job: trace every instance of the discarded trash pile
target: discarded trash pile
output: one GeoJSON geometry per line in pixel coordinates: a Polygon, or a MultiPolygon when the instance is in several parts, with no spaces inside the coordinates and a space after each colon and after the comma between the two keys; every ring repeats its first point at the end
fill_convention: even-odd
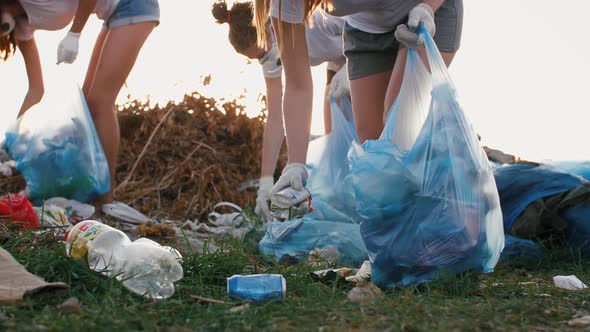
{"type": "MultiPolygon", "coordinates": [[[[171,102],[163,107],[149,107],[148,102],[132,101],[119,107],[119,114],[121,137],[121,147],[115,192],[115,198],[148,215],[183,221],[187,218],[204,220],[217,202],[230,201],[242,206],[250,205],[255,201],[254,193],[239,191],[241,183],[259,177],[259,167],[264,115],[251,119],[245,114],[243,106],[238,105],[235,100],[219,102],[196,93],[185,95],[182,102],[171,102]]],[[[21,174],[9,177],[0,176],[0,193],[17,193],[26,187],[21,174]]]]}

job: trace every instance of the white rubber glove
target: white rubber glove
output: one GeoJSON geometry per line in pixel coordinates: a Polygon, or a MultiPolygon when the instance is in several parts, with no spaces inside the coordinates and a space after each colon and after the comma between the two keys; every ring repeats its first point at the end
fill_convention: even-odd
{"type": "Polygon", "coordinates": [[[431,7],[426,4],[422,3],[415,7],[410,11],[407,25],[402,24],[397,27],[395,34],[396,39],[402,43],[407,47],[412,48],[416,48],[424,45],[424,39],[415,32],[421,23],[422,23],[425,29],[429,32],[431,36],[435,36],[435,28],[434,13],[431,7]]]}
{"type": "Polygon", "coordinates": [[[350,94],[350,83],[348,78],[346,66],[344,65],[337,72],[332,79],[330,86],[330,95],[337,100],[346,95],[350,94]]]}
{"type": "Polygon", "coordinates": [[[286,188],[290,187],[297,191],[301,191],[305,185],[308,178],[307,170],[305,165],[300,163],[291,163],[286,166],[283,170],[282,175],[273,187],[271,191],[271,196],[286,188]]]}
{"type": "Polygon", "coordinates": [[[259,188],[257,194],[255,213],[261,218],[263,222],[267,223],[273,220],[272,214],[270,210],[270,193],[273,186],[274,180],[272,176],[265,176],[259,179],[259,188]]]}
{"type": "Polygon", "coordinates": [[[57,56],[57,65],[63,62],[69,64],[73,63],[76,59],[78,54],[80,33],[75,33],[70,31],[66,36],[60,43],[58,47],[57,56]]]}

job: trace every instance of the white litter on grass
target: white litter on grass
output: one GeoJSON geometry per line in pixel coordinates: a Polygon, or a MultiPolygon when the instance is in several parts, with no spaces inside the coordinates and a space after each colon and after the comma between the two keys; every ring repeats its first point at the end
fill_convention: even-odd
{"type": "Polygon", "coordinates": [[[91,218],[95,211],[94,206],[76,201],[60,197],[54,197],[43,202],[43,206],[34,208],[43,226],[48,227],[55,227],[72,226],[80,222],[91,218]]]}
{"type": "Polygon", "coordinates": [[[368,304],[372,303],[382,296],[382,292],[380,288],[370,282],[363,282],[358,283],[354,288],[350,290],[347,296],[348,300],[354,303],[363,304],[368,304]]]}
{"type": "Polygon", "coordinates": [[[572,317],[574,318],[570,320],[566,323],[570,326],[577,327],[586,327],[590,325],[590,315],[587,315],[583,313],[575,313],[577,314],[572,317]]]}
{"type": "Polygon", "coordinates": [[[104,204],[102,209],[103,213],[123,221],[134,224],[142,224],[147,223],[150,219],[138,211],[127,205],[121,202],[114,202],[112,203],[104,204]]]}
{"type": "Polygon", "coordinates": [[[310,251],[308,261],[311,266],[316,266],[329,265],[337,262],[340,255],[337,249],[331,246],[327,246],[323,248],[316,248],[310,251]]]}
{"type": "Polygon", "coordinates": [[[574,275],[565,276],[561,276],[560,275],[553,277],[554,283],[556,287],[569,290],[579,290],[588,288],[588,286],[586,285],[574,275]]]}
{"type": "Polygon", "coordinates": [[[3,162],[0,162],[0,174],[6,177],[11,177],[13,174],[13,170],[16,166],[16,165],[15,161],[11,160],[3,162]]]}
{"type": "Polygon", "coordinates": [[[244,221],[243,214],[243,209],[233,203],[227,202],[223,202],[216,204],[213,208],[213,212],[209,213],[208,217],[208,221],[215,226],[221,227],[225,226],[234,228],[240,226],[244,221]],[[223,206],[234,208],[237,212],[222,214],[215,211],[218,207],[225,207],[223,206]]]}
{"type": "Polygon", "coordinates": [[[227,202],[222,202],[215,205],[212,212],[208,215],[208,221],[212,226],[196,221],[192,222],[188,221],[183,224],[183,228],[187,228],[194,232],[196,232],[198,237],[208,238],[216,236],[230,235],[231,237],[242,240],[248,232],[252,230],[254,226],[250,223],[246,222],[243,212],[243,209],[235,204],[227,202]],[[223,214],[216,211],[219,207],[229,207],[235,210],[235,212],[227,213],[223,214]]]}
{"type": "Polygon", "coordinates": [[[371,268],[370,261],[364,261],[360,268],[358,270],[355,275],[347,277],[346,276],[346,281],[357,283],[365,281],[369,281],[371,278],[371,268]]]}

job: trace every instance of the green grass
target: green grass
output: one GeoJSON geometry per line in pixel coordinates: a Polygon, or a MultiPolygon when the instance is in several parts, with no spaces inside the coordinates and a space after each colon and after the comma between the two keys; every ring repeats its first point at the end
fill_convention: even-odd
{"type": "Polygon", "coordinates": [[[304,264],[288,266],[266,264],[258,257],[251,242],[226,244],[222,251],[200,255],[185,255],[183,279],[178,283],[175,295],[168,300],[156,302],[131,294],[115,280],[107,278],[89,270],[82,261],[71,259],[65,256],[63,244],[27,236],[6,241],[1,245],[30,271],[50,281],[64,281],[72,287],[68,290],[33,294],[17,305],[0,306],[0,330],[15,331],[116,331],[139,330],[162,331],[207,330],[310,330],[314,331],[365,330],[419,331],[484,330],[568,330],[567,322],[576,312],[585,310],[590,305],[590,293],[586,291],[574,292],[557,289],[553,285],[552,276],[574,274],[582,280],[590,282],[590,263],[581,260],[571,253],[556,253],[542,260],[499,265],[494,273],[485,275],[471,273],[445,278],[416,289],[389,289],[376,303],[362,306],[349,302],[346,297],[352,286],[343,281],[324,283],[315,281],[310,274],[314,269],[304,264]],[[189,295],[196,295],[230,301],[226,293],[226,278],[235,273],[282,273],[287,280],[287,296],[285,300],[252,304],[247,310],[231,314],[229,306],[194,302],[189,295]],[[78,314],[60,312],[56,307],[69,297],[77,297],[82,305],[82,312],[78,314]]]}

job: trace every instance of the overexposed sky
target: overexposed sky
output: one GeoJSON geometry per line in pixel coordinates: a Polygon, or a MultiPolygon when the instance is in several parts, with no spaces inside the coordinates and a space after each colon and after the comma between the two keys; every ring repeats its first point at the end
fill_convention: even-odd
{"type": "MultiPolygon", "coordinates": [[[[590,132],[587,128],[590,123],[587,83],[590,72],[590,47],[584,39],[590,30],[586,22],[590,7],[590,2],[583,0],[563,0],[559,2],[544,0],[465,1],[465,15],[462,45],[451,68],[451,73],[458,90],[465,111],[486,145],[532,159],[590,159],[590,132]]],[[[251,113],[257,112],[257,95],[265,90],[259,64],[248,65],[246,59],[236,53],[227,41],[227,25],[217,26],[210,14],[211,0],[160,0],[162,15],[161,24],[149,38],[128,81],[128,87],[122,90],[119,101],[125,101],[127,93],[140,99],[149,95],[154,101],[179,100],[184,93],[196,90],[206,95],[218,97],[236,96],[248,88],[248,98],[245,102],[251,113]],[[200,85],[200,77],[209,73],[213,75],[212,84],[205,88],[200,85]]],[[[45,107],[48,114],[59,111],[59,101],[69,83],[77,81],[81,84],[95,38],[102,23],[93,16],[82,34],[79,58],[74,65],[55,65],[57,46],[67,31],[36,33],[44,70],[47,100],[50,105],[45,107]]],[[[13,59],[0,65],[0,134],[15,117],[27,89],[25,70],[21,55],[17,54],[13,59]]],[[[324,66],[314,68],[315,104],[312,132],[317,134],[323,131],[321,100],[325,79],[324,66]]]]}

